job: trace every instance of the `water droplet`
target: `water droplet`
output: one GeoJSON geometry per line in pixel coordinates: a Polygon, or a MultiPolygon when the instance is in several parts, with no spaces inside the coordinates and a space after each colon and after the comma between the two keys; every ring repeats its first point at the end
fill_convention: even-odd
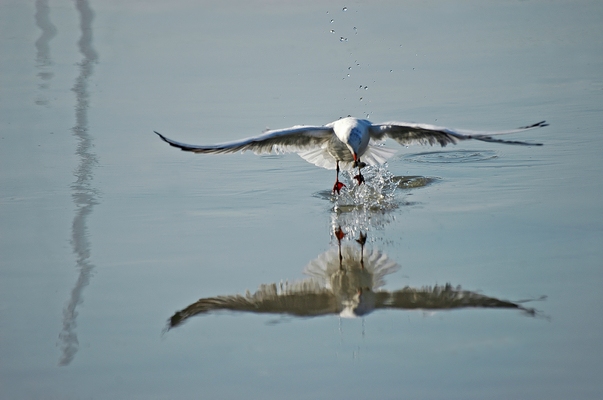
{"type": "Polygon", "coordinates": [[[363,97],[360,97],[359,101],[362,101],[363,99],[363,97]]]}
{"type": "Polygon", "coordinates": [[[347,38],[341,37],[340,38],[340,42],[346,42],[349,40],[347,38]]]}
{"type": "Polygon", "coordinates": [[[342,10],[343,12],[344,10],[344,12],[348,10],[348,8],[344,6],[342,10]]]}
{"type": "Polygon", "coordinates": [[[352,69],[351,65],[349,68],[348,66],[348,70],[351,70],[352,69]]]}
{"type": "Polygon", "coordinates": [[[334,19],[332,19],[331,18],[330,23],[333,23],[334,21],[334,19]]]}
{"type": "Polygon", "coordinates": [[[362,89],[363,87],[361,84],[359,88],[362,89]]]}
{"type": "Polygon", "coordinates": [[[366,86],[364,86],[364,90],[367,90],[369,88],[366,86]]]}
{"type": "Polygon", "coordinates": [[[353,29],[356,35],[358,33],[357,30],[356,26],[355,28],[354,26],[353,29]]]}
{"type": "Polygon", "coordinates": [[[347,74],[347,77],[350,77],[350,74],[347,74]]]}
{"type": "Polygon", "coordinates": [[[331,28],[330,33],[335,33],[335,31],[336,30],[332,29],[331,28]]]}
{"type": "Polygon", "coordinates": [[[390,69],[389,73],[390,71],[390,73],[394,71],[390,69]]]}

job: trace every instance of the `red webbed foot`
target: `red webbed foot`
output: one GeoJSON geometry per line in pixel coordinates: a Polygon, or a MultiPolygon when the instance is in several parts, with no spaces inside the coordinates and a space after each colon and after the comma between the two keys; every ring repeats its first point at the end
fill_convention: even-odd
{"type": "Polygon", "coordinates": [[[357,180],[359,186],[361,184],[366,181],[365,180],[361,173],[361,169],[365,167],[366,167],[367,164],[363,162],[356,158],[355,154],[354,157],[354,165],[353,163],[354,168],[358,168],[358,174],[353,178],[357,180]]]}
{"type": "Polygon", "coordinates": [[[367,234],[363,233],[360,231],[359,239],[355,240],[362,246],[365,245],[367,238],[367,234]]]}
{"type": "Polygon", "coordinates": [[[346,186],[346,185],[339,181],[336,181],[333,187],[333,188],[332,192],[335,193],[340,194],[340,190],[344,187],[346,186]]]}

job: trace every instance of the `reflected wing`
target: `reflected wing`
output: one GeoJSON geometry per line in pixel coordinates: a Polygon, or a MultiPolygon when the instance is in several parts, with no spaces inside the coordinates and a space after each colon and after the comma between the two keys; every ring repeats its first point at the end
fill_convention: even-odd
{"type": "Polygon", "coordinates": [[[262,285],[256,293],[244,295],[219,296],[201,299],[182,310],[175,313],[169,320],[169,329],[181,324],[191,317],[196,315],[225,310],[263,314],[282,314],[303,317],[309,317],[339,313],[333,294],[313,280],[306,280],[296,284],[288,285],[279,289],[276,284],[262,285]]]}
{"type": "Polygon", "coordinates": [[[400,122],[389,122],[381,124],[373,124],[369,129],[372,138],[376,140],[382,140],[386,137],[390,137],[402,145],[419,144],[427,144],[431,145],[438,144],[442,146],[449,144],[455,144],[460,141],[472,139],[487,142],[522,145],[542,145],[539,143],[532,143],[517,141],[508,141],[492,137],[494,136],[522,132],[531,129],[548,126],[545,121],[512,130],[492,132],[461,130],[447,128],[426,124],[420,124],[400,122]]]}
{"type": "Polygon", "coordinates": [[[290,128],[268,131],[258,136],[236,141],[212,145],[194,145],[178,142],[170,139],[155,131],[160,138],[172,146],[179,148],[184,151],[188,151],[196,153],[213,154],[229,153],[250,150],[257,154],[264,154],[273,152],[295,152],[304,151],[319,146],[326,141],[333,135],[333,131],[330,127],[324,126],[295,126],[290,128]]]}
{"type": "Polygon", "coordinates": [[[438,310],[442,310],[464,308],[497,308],[518,309],[532,316],[536,315],[536,310],[523,307],[519,304],[486,296],[473,292],[463,290],[459,287],[455,288],[448,284],[444,286],[424,287],[420,289],[416,289],[408,287],[394,292],[377,292],[377,301],[376,308],[391,308],[408,310],[413,309],[438,310]]]}

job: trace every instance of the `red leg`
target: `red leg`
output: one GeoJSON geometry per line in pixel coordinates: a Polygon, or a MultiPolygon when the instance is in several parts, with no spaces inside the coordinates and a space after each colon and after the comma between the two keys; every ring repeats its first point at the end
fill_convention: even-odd
{"type": "Polygon", "coordinates": [[[358,181],[358,185],[362,184],[365,180],[362,174],[361,173],[361,168],[365,166],[366,166],[366,164],[361,162],[359,158],[356,162],[355,160],[355,166],[359,167],[358,168],[358,174],[353,178],[356,179],[358,181]]]}
{"type": "Polygon", "coordinates": [[[337,172],[336,181],[333,188],[332,193],[338,192],[336,193],[340,195],[340,191],[343,187],[347,186],[346,185],[339,181],[339,174],[340,170],[339,165],[339,161],[337,161],[336,164],[336,170],[337,172]]]}
{"type": "Polygon", "coordinates": [[[341,228],[341,226],[338,226],[334,233],[338,241],[338,253],[340,266],[340,270],[343,270],[342,260],[343,260],[342,256],[341,247],[341,241],[345,236],[345,234],[341,228]]]}

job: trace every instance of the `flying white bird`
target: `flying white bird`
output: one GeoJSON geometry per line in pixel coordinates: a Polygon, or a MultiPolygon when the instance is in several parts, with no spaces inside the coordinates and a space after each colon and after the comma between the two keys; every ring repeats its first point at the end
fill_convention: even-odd
{"type": "Polygon", "coordinates": [[[155,131],[160,138],[169,144],[182,150],[196,153],[217,154],[251,150],[258,154],[295,152],[309,162],[324,168],[337,170],[337,177],[332,191],[338,193],[345,185],[339,181],[340,168],[347,169],[358,168],[358,174],[354,177],[360,185],[364,180],[360,170],[363,166],[381,164],[395,154],[396,150],[384,147],[380,144],[388,137],[405,146],[415,143],[444,146],[471,139],[487,142],[522,145],[542,145],[537,143],[501,140],[492,136],[516,133],[535,128],[547,126],[545,121],[511,130],[491,132],[452,129],[433,125],[401,122],[390,122],[374,124],[367,120],[347,117],[322,126],[310,126],[300,125],[283,129],[269,130],[258,136],[236,141],[212,145],[191,145],[172,140],[155,131]]]}

